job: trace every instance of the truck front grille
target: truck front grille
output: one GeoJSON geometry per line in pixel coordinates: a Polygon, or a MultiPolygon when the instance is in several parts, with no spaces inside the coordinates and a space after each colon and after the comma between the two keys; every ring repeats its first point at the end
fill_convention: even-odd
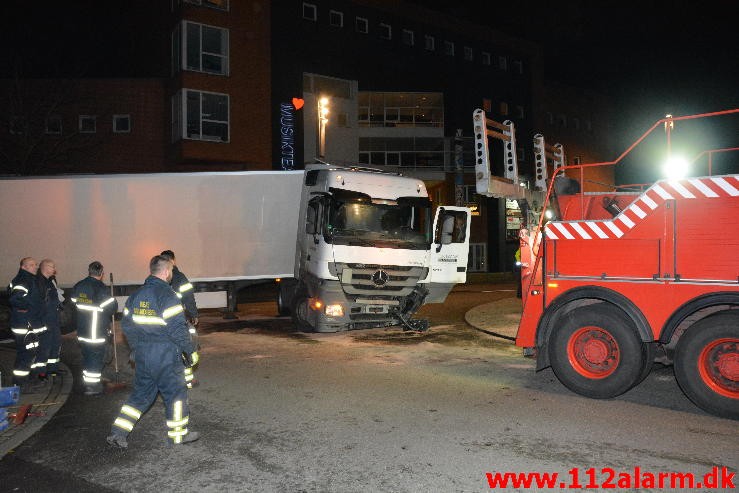
{"type": "Polygon", "coordinates": [[[425,277],[426,269],[422,267],[383,265],[353,264],[337,264],[337,268],[343,289],[348,296],[401,297],[408,296],[413,290],[419,281],[425,277]]]}

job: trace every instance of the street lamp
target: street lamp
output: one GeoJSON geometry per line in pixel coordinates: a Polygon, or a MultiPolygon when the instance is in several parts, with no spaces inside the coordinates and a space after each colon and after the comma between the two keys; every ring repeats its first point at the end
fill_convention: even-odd
{"type": "Polygon", "coordinates": [[[325,159],[325,149],[326,125],[328,121],[329,105],[329,99],[326,97],[319,97],[317,105],[317,122],[318,126],[317,139],[317,147],[319,159],[325,159]]]}

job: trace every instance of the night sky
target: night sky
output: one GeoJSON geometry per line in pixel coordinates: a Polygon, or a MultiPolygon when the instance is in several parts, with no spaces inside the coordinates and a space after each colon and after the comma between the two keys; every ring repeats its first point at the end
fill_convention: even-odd
{"type": "MultiPolygon", "coordinates": [[[[611,124],[615,148],[623,149],[664,114],[684,115],[739,107],[739,57],[735,0],[684,1],[578,0],[541,1],[513,0],[509,1],[419,0],[419,4],[444,11],[538,43],[544,52],[548,76],[557,81],[594,90],[604,95],[614,108],[611,124]]],[[[151,64],[146,57],[125,55],[142,53],[155,44],[154,8],[169,8],[169,0],[106,2],[83,0],[68,2],[4,0],[0,5],[0,38],[6,48],[0,60],[0,75],[7,76],[17,70],[26,75],[109,76],[122,75],[145,76],[167,76],[167,67],[151,64]]],[[[719,146],[739,146],[736,126],[716,140],[719,146]]]]}

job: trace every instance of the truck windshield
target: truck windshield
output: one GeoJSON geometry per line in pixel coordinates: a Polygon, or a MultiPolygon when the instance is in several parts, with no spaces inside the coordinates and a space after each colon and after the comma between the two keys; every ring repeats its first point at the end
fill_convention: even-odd
{"type": "Polygon", "coordinates": [[[335,244],[414,249],[428,249],[431,241],[430,210],[430,203],[428,199],[410,198],[400,198],[396,200],[372,199],[365,195],[361,197],[342,197],[350,200],[332,200],[328,213],[326,237],[335,244]]]}

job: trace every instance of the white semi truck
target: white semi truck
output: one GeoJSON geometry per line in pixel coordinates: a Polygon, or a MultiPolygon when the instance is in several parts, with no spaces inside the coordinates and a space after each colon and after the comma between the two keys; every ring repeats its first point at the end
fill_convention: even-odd
{"type": "Polygon", "coordinates": [[[88,262],[99,259],[113,276],[116,296],[124,297],[140,286],[148,273],[148,260],[163,250],[173,249],[183,270],[195,286],[198,305],[235,311],[237,290],[250,285],[281,279],[277,303],[281,314],[291,313],[300,330],[335,331],[413,323],[409,319],[423,303],[442,302],[455,284],[465,282],[468,252],[469,210],[458,207],[439,207],[434,218],[426,187],[421,180],[364,168],[349,168],[318,164],[301,171],[231,172],[0,178],[0,282],[8,283],[17,272],[21,257],[52,258],[57,263],[59,285],[67,288],[86,275],[88,262]]]}

